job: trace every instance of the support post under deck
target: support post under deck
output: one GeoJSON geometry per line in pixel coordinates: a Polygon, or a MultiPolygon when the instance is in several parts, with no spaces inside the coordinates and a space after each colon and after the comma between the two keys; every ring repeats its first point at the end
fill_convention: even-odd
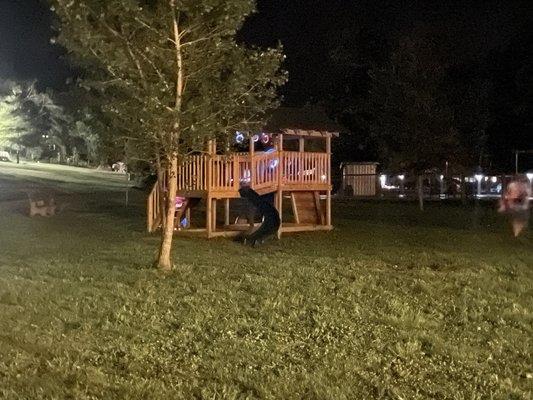
{"type": "Polygon", "coordinates": [[[326,138],[326,144],[327,162],[329,166],[328,177],[328,183],[329,187],[327,191],[326,204],[326,224],[328,227],[332,225],[331,214],[331,182],[332,184],[331,177],[331,136],[329,133],[326,138]]]}
{"type": "Polygon", "coordinates": [[[283,153],[283,134],[279,134],[278,139],[277,146],[279,162],[278,165],[278,176],[276,200],[276,205],[279,215],[281,223],[277,233],[278,240],[281,238],[283,221],[283,215],[282,211],[283,205],[283,193],[282,189],[284,169],[285,169],[283,153]]]}
{"type": "Polygon", "coordinates": [[[206,208],[206,222],[207,238],[211,238],[212,236],[212,198],[208,196],[206,200],[207,201],[206,208]]]}

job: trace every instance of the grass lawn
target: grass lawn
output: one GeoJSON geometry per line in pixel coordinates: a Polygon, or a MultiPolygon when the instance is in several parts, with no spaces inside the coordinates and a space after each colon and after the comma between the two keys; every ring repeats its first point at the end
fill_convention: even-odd
{"type": "Polygon", "coordinates": [[[289,235],[255,250],[223,239],[176,238],[174,254],[175,271],[165,276],[150,268],[159,239],[144,232],[143,194],[130,192],[129,207],[125,207],[124,181],[115,175],[61,167],[33,165],[19,166],[0,163],[0,399],[488,399],[530,399],[533,395],[533,236],[531,231],[517,240],[511,237],[510,229],[490,205],[463,207],[457,204],[432,203],[423,214],[411,203],[359,202],[334,202],[335,232],[289,235]],[[54,218],[26,217],[25,189],[47,186],[64,206],[63,212],[54,218]]]}

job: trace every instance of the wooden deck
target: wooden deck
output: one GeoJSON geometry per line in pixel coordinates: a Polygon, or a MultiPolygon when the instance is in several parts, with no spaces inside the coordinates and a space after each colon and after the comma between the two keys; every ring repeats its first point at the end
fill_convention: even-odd
{"type": "MultiPolygon", "coordinates": [[[[226,199],[239,198],[239,189],[244,186],[250,187],[261,195],[272,193],[299,191],[312,191],[327,192],[331,190],[330,163],[330,153],[313,153],[282,151],[274,151],[266,153],[236,153],[228,155],[214,155],[206,154],[189,156],[179,165],[177,178],[178,190],[177,195],[181,197],[211,199],[226,199]]],[[[148,198],[147,211],[147,227],[150,232],[154,231],[160,223],[160,200],[159,185],[155,185],[148,198]]]]}
{"type": "Polygon", "coordinates": [[[259,193],[266,193],[278,190],[281,186],[282,190],[309,190],[314,187],[318,190],[325,190],[329,187],[330,159],[328,153],[308,153],[275,151],[267,153],[219,155],[195,155],[187,157],[178,169],[178,193],[184,197],[208,197],[219,198],[238,197],[238,189],[243,186],[249,186],[259,193]]]}

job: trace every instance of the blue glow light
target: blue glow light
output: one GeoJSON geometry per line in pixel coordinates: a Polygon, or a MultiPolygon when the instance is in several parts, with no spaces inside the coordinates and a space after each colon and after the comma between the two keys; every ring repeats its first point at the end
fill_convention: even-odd
{"type": "Polygon", "coordinates": [[[243,143],[245,138],[244,133],[237,131],[236,134],[235,139],[236,143],[241,144],[243,143]]]}

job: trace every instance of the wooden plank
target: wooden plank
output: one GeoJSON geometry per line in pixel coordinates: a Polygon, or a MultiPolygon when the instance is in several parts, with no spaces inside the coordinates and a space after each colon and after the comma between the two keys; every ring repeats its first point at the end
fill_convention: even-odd
{"type": "Polygon", "coordinates": [[[212,198],[208,196],[207,200],[206,209],[206,225],[207,237],[210,238],[212,237],[212,198]]]}
{"type": "Polygon", "coordinates": [[[299,218],[299,223],[306,224],[319,224],[319,220],[314,202],[314,196],[313,192],[307,191],[303,192],[294,192],[294,198],[295,200],[299,218]]]}
{"type": "Polygon", "coordinates": [[[305,224],[293,225],[287,225],[283,224],[281,228],[282,233],[293,233],[297,232],[316,231],[330,231],[334,228],[332,226],[322,225],[305,224]]]}
{"type": "Polygon", "coordinates": [[[231,199],[227,198],[225,200],[225,224],[226,226],[230,224],[230,200],[231,199]]]}
{"type": "Polygon", "coordinates": [[[190,228],[191,224],[191,209],[189,206],[186,211],[186,215],[187,223],[186,228],[190,228]]]}
{"type": "Polygon", "coordinates": [[[317,211],[317,213],[319,217],[320,224],[323,225],[325,224],[325,219],[321,204],[320,199],[320,195],[318,191],[315,191],[314,193],[315,207],[317,211]]]}
{"type": "MultiPolygon", "coordinates": [[[[155,186],[154,188],[148,197],[147,202],[147,229],[149,233],[152,233],[153,229],[153,212],[154,214],[153,206],[154,194],[155,186]]],[[[158,184],[156,181],[156,186],[157,188],[158,184]]]]}
{"type": "Polygon", "coordinates": [[[325,222],[327,226],[331,226],[332,225],[331,210],[331,203],[332,205],[331,198],[331,190],[328,190],[327,192],[326,203],[326,220],[325,222]]]}
{"type": "Polygon", "coordinates": [[[211,214],[212,216],[211,233],[216,232],[217,210],[217,200],[218,199],[214,198],[212,200],[212,209],[211,214]]]}
{"type": "Polygon", "coordinates": [[[291,192],[290,195],[291,199],[291,203],[294,217],[294,220],[296,224],[300,224],[300,221],[298,211],[298,207],[297,205],[295,193],[291,192]]]}
{"type": "Polygon", "coordinates": [[[299,130],[289,129],[285,129],[281,131],[288,136],[298,136],[319,137],[338,137],[340,133],[336,132],[321,131],[309,130],[299,130]]]}

